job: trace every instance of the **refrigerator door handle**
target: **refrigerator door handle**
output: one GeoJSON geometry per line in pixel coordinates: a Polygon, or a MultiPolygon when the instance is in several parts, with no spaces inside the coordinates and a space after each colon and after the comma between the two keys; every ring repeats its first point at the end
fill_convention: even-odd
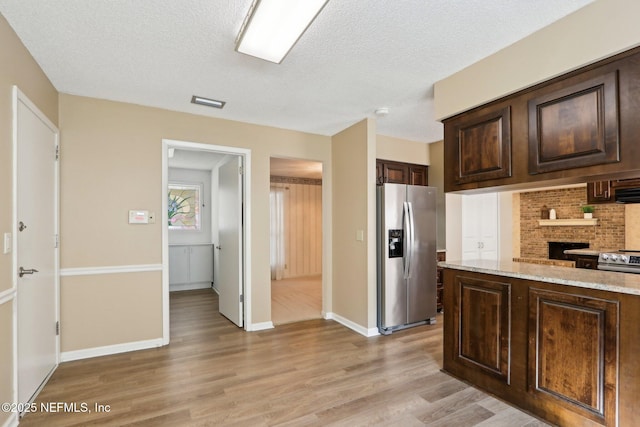
{"type": "Polygon", "coordinates": [[[404,239],[406,249],[404,252],[404,278],[407,279],[411,276],[411,261],[413,257],[414,242],[413,215],[413,210],[410,202],[403,202],[403,209],[404,213],[403,217],[404,229],[405,234],[404,239]]]}
{"type": "Polygon", "coordinates": [[[409,240],[408,244],[410,249],[408,254],[409,260],[408,265],[409,263],[407,278],[410,278],[412,274],[412,261],[414,257],[415,245],[415,227],[413,211],[413,207],[411,202],[407,202],[408,207],[409,219],[409,240]]]}

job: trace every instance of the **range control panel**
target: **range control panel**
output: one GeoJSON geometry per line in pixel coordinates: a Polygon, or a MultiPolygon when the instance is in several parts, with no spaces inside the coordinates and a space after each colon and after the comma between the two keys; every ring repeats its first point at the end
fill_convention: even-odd
{"type": "Polygon", "coordinates": [[[602,264],[627,264],[636,265],[640,266],[640,254],[636,253],[600,253],[598,262],[602,264]]]}

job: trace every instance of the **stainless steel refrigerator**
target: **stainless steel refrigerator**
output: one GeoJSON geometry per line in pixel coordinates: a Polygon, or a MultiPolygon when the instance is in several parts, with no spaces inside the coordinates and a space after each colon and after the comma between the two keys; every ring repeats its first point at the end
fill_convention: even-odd
{"type": "Polygon", "coordinates": [[[437,309],[436,302],[436,189],[432,187],[397,184],[385,184],[377,188],[377,218],[378,236],[377,240],[378,264],[378,328],[381,334],[387,335],[397,330],[428,323],[434,323],[437,309]]]}

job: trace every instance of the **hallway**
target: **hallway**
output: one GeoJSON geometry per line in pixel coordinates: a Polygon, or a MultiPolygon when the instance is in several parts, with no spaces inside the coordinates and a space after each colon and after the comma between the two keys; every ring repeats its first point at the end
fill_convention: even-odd
{"type": "Polygon", "coordinates": [[[272,321],[274,325],[280,325],[304,320],[317,319],[322,318],[322,279],[320,275],[297,278],[291,278],[271,281],[272,303],[272,321]]]}

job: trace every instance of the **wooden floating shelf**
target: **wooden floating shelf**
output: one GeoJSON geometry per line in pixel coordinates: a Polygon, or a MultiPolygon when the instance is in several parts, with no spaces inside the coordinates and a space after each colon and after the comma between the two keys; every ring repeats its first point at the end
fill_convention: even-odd
{"type": "Polygon", "coordinates": [[[575,219],[554,219],[556,220],[548,219],[544,219],[538,220],[540,226],[590,226],[598,224],[598,219],[594,218],[588,219],[577,218],[575,219]]]}

